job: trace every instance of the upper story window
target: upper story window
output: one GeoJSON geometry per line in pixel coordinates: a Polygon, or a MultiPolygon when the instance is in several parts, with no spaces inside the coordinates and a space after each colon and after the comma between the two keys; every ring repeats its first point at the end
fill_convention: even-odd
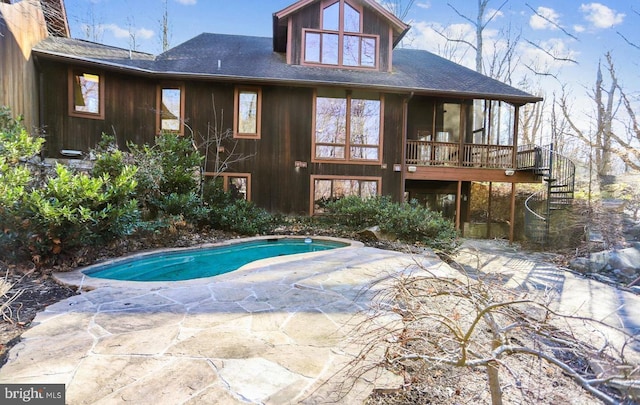
{"type": "Polygon", "coordinates": [[[69,70],[69,114],[72,116],[96,119],[104,119],[104,82],[102,76],[94,72],[79,70],[69,70]]]}
{"type": "Polygon", "coordinates": [[[374,35],[367,35],[362,33],[362,10],[353,6],[345,0],[324,3],[321,18],[321,30],[307,29],[303,30],[304,54],[304,63],[367,68],[377,68],[378,37],[374,35]]]}
{"type": "Polygon", "coordinates": [[[183,135],[184,105],[184,86],[180,84],[173,85],[162,85],[158,87],[157,106],[157,132],[173,132],[183,135]]]}
{"type": "Polygon", "coordinates": [[[261,135],[261,111],[262,93],[259,88],[244,88],[240,87],[235,89],[234,104],[234,137],[239,138],[259,139],[261,135]]]}
{"type": "Polygon", "coordinates": [[[315,131],[313,140],[315,161],[338,161],[362,163],[381,163],[382,113],[382,101],[379,95],[371,93],[359,92],[348,92],[341,90],[319,90],[315,99],[315,106],[314,125],[315,131]]]}

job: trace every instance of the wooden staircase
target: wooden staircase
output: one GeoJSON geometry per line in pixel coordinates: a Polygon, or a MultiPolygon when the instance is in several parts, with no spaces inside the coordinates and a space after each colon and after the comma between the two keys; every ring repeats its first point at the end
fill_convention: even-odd
{"type": "Polygon", "coordinates": [[[529,196],[525,202],[525,235],[529,240],[542,245],[548,244],[550,235],[551,223],[554,215],[558,210],[563,210],[572,205],[574,197],[575,177],[575,164],[568,158],[554,151],[552,144],[548,147],[533,147],[528,149],[534,151],[532,164],[527,169],[532,170],[540,177],[545,186],[542,190],[529,196]]]}

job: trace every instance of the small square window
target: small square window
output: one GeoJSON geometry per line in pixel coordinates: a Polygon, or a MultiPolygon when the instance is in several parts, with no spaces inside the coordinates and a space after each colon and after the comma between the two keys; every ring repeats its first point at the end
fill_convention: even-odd
{"type": "Polygon", "coordinates": [[[104,119],[104,83],[101,75],[95,72],[79,70],[69,70],[69,113],[71,116],[97,119],[104,119]]]}

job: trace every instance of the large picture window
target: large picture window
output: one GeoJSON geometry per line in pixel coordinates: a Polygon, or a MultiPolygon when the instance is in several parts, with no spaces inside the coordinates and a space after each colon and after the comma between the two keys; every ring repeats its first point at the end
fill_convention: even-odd
{"type": "Polygon", "coordinates": [[[96,119],[104,119],[104,82],[102,77],[99,73],[80,70],[69,70],[69,114],[72,116],[96,119]]]}
{"type": "Polygon", "coordinates": [[[330,2],[322,9],[321,30],[307,29],[303,30],[304,54],[304,63],[367,68],[376,68],[377,64],[378,42],[378,36],[362,34],[362,10],[343,0],[330,2]]]}
{"type": "Polygon", "coordinates": [[[158,87],[157,106],[157,132],[172,132],[183,135],[184,106],[184,86],[180,84],[176,85],[163,85],[158,87]]]}
{"type": "Polygon", "coordinates": [[[239,138],[260,138],[261,134],[261,111],[262,93],[259,88],[236,88],[234,99],[234,137],[239,138]]]}
{"type": "Polygon", "coordinates": [[[328,177],[312,176],[312,205],[311,214],[320,214],[325,212],[325,208],[327,203],[349,196],[357,196],[364,199],[374,197],[380,194],[380,178],[368,177],[361,178],[333,177],[328,177]]]}
{"type": "Polygon", "coordinates": [[[314,159],[320,161],[328,161],[335,160],[353,162],[368,162],[377,163],[381,162],[382,102],[379,95],[358,92],[348,93],[344,91],[328,90],[319,90],[316,95],[315,104],[314,143],[314,159]]]}

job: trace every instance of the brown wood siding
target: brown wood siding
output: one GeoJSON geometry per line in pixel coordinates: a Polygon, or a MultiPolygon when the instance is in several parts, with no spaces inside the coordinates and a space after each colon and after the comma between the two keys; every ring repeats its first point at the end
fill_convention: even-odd
{"type": "MultiPolygon", "coordinates": [[[[99,72],[105,84],[105,120],[100,120],[68,116],[68,65],[42,60],[41,64],[43,93],[43,115],[42,120],[47,137],[45,148],[47,157],[62,157],[59,150],[66,149],[79,150],[86,153],[99,142],[103,133],[116,135],[117,142],[123,149],[128,141],[141,144],[154,142],[155,133],[155,103],[156,83],[143,77],[127,76],[103,71],[99,72]]],[[[83,69],[94,73],[93,69],[83,69]]]]}
{"type": "Polygon", "coordinates": [[[299,65],[302,61],[302,28],[308,28],[319,29],[320,27],[321,2],[317,2],[299,11],[291,16],[292,22],[291,26],[293,31],[290,35],[292,42],[290,47],[292,55],[291,60],[293,64],[299,65]]]}
{"type": "Polygon", "coordinates": [[[227,170],[231,172],[247,172],[252,174],[252,200],[258,205],[272,212],[296,214],[306,214],[308,209],[311,142],[311,118],[313,94],[311,89],[284,87],[265,87],[261,88],[263,93],[262,128],[262,138],[257,140],[238,139],[238,151],[246,156],[253,155],[250,159],[238,163],[227,170]],[[308,163],[308,168],[295,168],[295,161],[308,163]]]}
{"type": "Polygon", "coordinates": [[[39,7],[30,2],[23,1],[15,4],[0,3],[0,106],[10,106],[14,115],[23,115],[25,127],[30,130],[34,127],[39,126],[38,109],[38,81],[33,61],[30,56],[31,48],[47,36],[46,28],[43,15],[39,7]]]}
{"type": "MultiPolygon", "coordinates": [[[[224,146],[228,151],[236,144],[235,152],[251,158],[231,164],[225,173],[249,173],[251,177],[251,199],[258,205],[270,211],[288,214],[308,214],[310,204],[311,176],[336,176],[357,178],[364,177],[381,179],[381,192],[397,200],[401,199],[402,173],[394,171],[394,165],[402,163],[402,136],[403,96],[394,94],[384,95],[383,143],[382,164],[365,165],[347,164],[311,163],[312,139],[313,89],[304,87],[260,86],[262,90],[262,139],[228,139],[224,146]]],[[[127,141],[152,144],[155,136],[155,94],[160,81],[138,76],[125,76],[111,72],[101,72],[105,85],[105,120],[70,117],[67,110],[68,85],[67,78],[68,67],[64,64],[43,60],[41,64],[44,81],[44,102],[45,120],[49,134],[47,145],[49,157],[59,157],[60,149],[74,149],[86,152],[98,142],[102,132],[115,133],[122,149],[127,141]]],[[[224,131],[233,127],[234,89],[246,83],[217,83],[209,81],[184,82],[185,120],[193,132],[196,143],[202,144],[207,134],[207,127],[216,125],[224,131]]],[[[205,171],[214,172],[213,149],[205,171]]],[[[189,136],[192,131],[186,130],[185,135],[189,136]]]]}
{"type": "Polygon", "coordinates": [[[365,8],[363,18],[363,33],[379,36],[378,45],[378,55],[379,71],[390,71],[390,62],[389,58],[391,53],[390,46],[390,32],[388,22],[382,19],[380,15],[368,8],[365,8]]]}

